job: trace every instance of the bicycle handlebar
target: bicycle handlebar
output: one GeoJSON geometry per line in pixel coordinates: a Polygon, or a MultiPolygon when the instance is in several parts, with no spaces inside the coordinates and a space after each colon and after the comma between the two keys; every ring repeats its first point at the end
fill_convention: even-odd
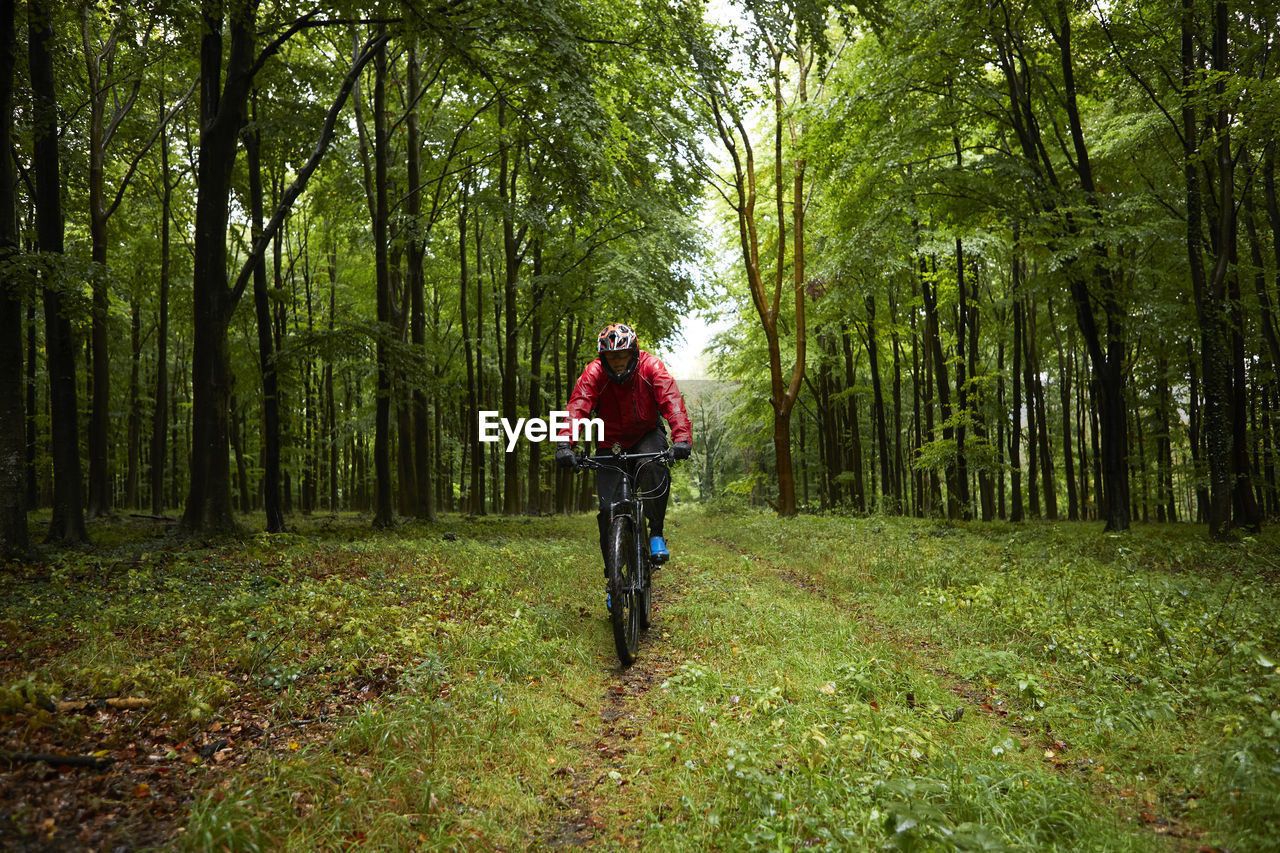
{"type": "Polygon", "coordinates": [[[581,455],[575,457],[577,468],[597,468],[614,463],[662,458],[669,462],[675,461],[671,454],[671,447],[662,451],[654,452],[632,453],[622,452],[600,456],[593,456],[581,455]]]}

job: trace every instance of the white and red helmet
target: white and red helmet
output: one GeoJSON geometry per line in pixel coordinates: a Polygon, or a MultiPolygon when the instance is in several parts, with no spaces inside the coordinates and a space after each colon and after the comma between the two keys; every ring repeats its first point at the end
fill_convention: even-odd
{"type": "Polygon", "coordinates": [[[617,323],[610,323],[601,330],[598,337],[598,350],[601,362],[608,376],[617,383],[626,382],[638,364],[638,339],[634,330],[625,324],[617,323]],[[605,355],[619,352],[629,352],[631,356],[625,369],[615,373],[605,355]]]}
{"type": "Polygon", "coordinates": [[[614,352],[626,350],[638,350],[638,340],[635,331],[629,326],[619,323],[610,323],[601,330],[598,337],[598,349],[600,353],[614,352]]]}

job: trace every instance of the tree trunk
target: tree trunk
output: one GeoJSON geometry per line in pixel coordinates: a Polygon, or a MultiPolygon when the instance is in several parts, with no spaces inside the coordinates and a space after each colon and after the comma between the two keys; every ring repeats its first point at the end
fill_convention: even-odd
{"type": "Polygon", "coordinates": [[[87,436],[89,463],[87,515],[91,519],[107,515],[110,507],[107,466],[110,393],[109,352],[107,326],[108,319],[107,256],[107,218],[104,201],[105,141],[105,114],[107,91],[100,78],[100,63],[114,53],[115,39],[109,42],[102,55],[95,56],[90,47],[91,7],[86,5],[81,11],[81,27],[87,71],[89,132],[88,205],[91,258],[95,266],[91,278],[92,305],[90,338],[91,368],[91,403],[87,436]]]}
{"type": "Polygon", "coordinates": [[[1053,459],[1049,442],[1049,428],[1047,420],[1047,410],[1041,373],[1038,332],[1036,328],[1035,305],[1031,302],[1028,318],[1028,358],[1032,385],[1030,391],[1029,403],[1034,399],[1040,464],[1040,474],[1044,489],[1044,501],[1045,517],[1051,520],[1058,520],[1056,489],[1053,465],[1053,459]]]}
{"type": "MultiPolygon", "coordinates": [[[[513,165],[509,150],[510,141],[505,138],[508,129],[505,112],[505,97],[499,97],[498,122],[504,136],[500,139],[499,178],[499,194],[503,201],[502,212],[504,271],[503,303],[504,311],[503,365],[501,395],[503,417],[514,423],[517,417],[517,381],[518,359],[517,289],[520,260],[514,217],[517,198],[521,145],[517,145],[517,155],[513,165]]],[[[503,512],[507,515],[514,515],[520,512],[521,496],[519,490],[518,451],[514,450],[503,455],[503,512]]]]}
{"type": "Polygon", "coordinates": [[[1040,458],[1037,452],[1039,432],[1045,426],[1038,422],[1038,410],[1036,405],[1035,382],[1036,361],[1034,357],[1034,303],[1028,298],[1023,301],[1023,376],[1027,430],[1027,455],[1028,469],[1027,490],[1028,508],[1030,516],[1038,519],[1042,517],[1040,498],[1040,458]]]}
{"type": "MultiPolygon", "coordinates": [[[[1182,110],[1187,219],[1187,243],[1189,264],[1200,325],[1204,391],[1201,431],[1205,440],[1208,471],[1208,493],[1207,516],[1210,538],[1226,539],[1231,518],[1232,470],[1231,432],[1229,427],[1231,374],[1227,342],[1225,290],[1228,256],[1223,238],[1234,231],[1231,209],[1220,209],[1218,256],[1211,276],[1207,273],[1202,254],[1203,201],[1196,162],[1199,155],[1198,118],[1189,94],[1201,71],[1193,57],[1193,27],[1194,5],[1192,0],[1183,0],[1182,43],[1181,54],[1184,97],[1182,110]]],[[[1227,168],[1219,177],[1224,198],[1231,199],[1230,172],[1229,141],[1217,145],[1218,164],[1227,168]]],[[[1221,32],[1215,27],[1214,49],[1215,61],[1226,58],[1218,56],[1218,37],[1225,39],[1225,25],[1221,32]]]]}
{"type": "MultiPolygon", "coordinates": [[[[150,455],[151,469],[150,473],[152,513],[158,516],[163,512],[165,505],[164,487],[165,475],[166,440],[168,421],[168,326],[170,255],[170,222],[173,184],[169,176],[169,138],[167,125],[162,129],[160,142],[161,170],[161,256],[158,283],[158,304],[155,394],[150,455]]],[[[160,103],[160,113],[166,112],[162,93],[160,103]]]]}
{"type": "MultiPolygon", "coordinates": [[[[1024,521],[1024,503],[1022,491],[1021,447],[1022,435],[1021,366],[1022,362],[1024,329],[1021,290],[1021,264],[1015,250],[1012,264],[1013,286],[1013,355],[1012,378],[1012,417],[1009,438],[1009,452],[1011,472],[1011,497],[1010,520],[1016,522],[1024,521]]],[[[1015,229],[1013,242],[1017,243],[1018,233],[1015,229]]]]}
{"type": "MultiPolygon", "coordinates": [[[[476,372],[476,390],[477,396],[472,409],[473,414],[487,403],[483,354],[484,291],[483,248],[481,218],[478,214],[472,217],[475,223],[476,295],[476,329],[474,338],[475,342],[476,372]]],[[[485,516],[488,503],[486,483],[485,445],[478,442],[478,421],[472,428],[476,441],[472,444],[474,455],[473,461],[474,512],[478,515],[485,516]]]]}
{"type": "Polygon", "coordinates": [[[131,294],[130,317],[130,378],[128,394],[128,415],[126,441],[127,465],[126,469],[124,502],[127,507],[134,509],[138,508],[140,439],[142,414],[139,390],[139,382],[141,347],[141,324],[139,299],[135,294],[131,294]]]}
{"type": "Polygon", "coordinates": [[[38,409],[37,355],[38,317],[35,297],[31,295],[26,302],[26,349],[27,355],[25,367],[26,395],[25,417],[26,421],[26,443],[25,454],[27,509],[33,509],[40,505],[40,489],[36,467],[36,460],[39,437],[36,414],[38,409]]]}
{"type": "MultiPolygon", "coordinates": [[[[927,391],[927,380],[921,375],[920,345],[917,327],[917,312],[913,308],[909,313],[910,320],[912,359],[913,437],[911,455],[913,459],[923,445],[921,413],[921,391],[922,385],[927,391]]],[[[928,501],[925,490],[925,472],[913,465],[913,502],[914,514],[918,517],[926,517],[928,510],[928,501]]]]}
{"type": "Polygon", "coordinates": [[[894,431],[892,469],[894,477],[893,482],[894,513],[905,514],[910,511],[905,496],[906,490],[904,461],[902,447],[901,353],[900,336],[898,331],[895,301],[891,294],[890,305],[891,338],[893,357],[893,379],[894,431]]]}
{"type": "Polygon", "coordinates": [[[374,164],[375,214],[373,224],[373,235],[375,252],[377,317],[379,328],[376,350],[377,373],[375,423],[375,465],[376,503],[374,527],[389,528],[394,522],[392,503],[392,481],[390,459],[390,440],[391,372],[386,340],[391,331],[391,304],[388,229],[387,173],[390,143],[385,104],[386,64],[386,46],[379,49],[375,59],[374,117],[375,121],[374,164]]]}
{"type": "MultiPolygon", "coordinates": [[[[945,356],[941,341],[937,302],[937,288],[924,279],[921,283],[926,317],[925,337],[930,350],[940,412],[942,420],[943,440],[955,441],[955,430],[952,424],[952,411],[950,401],[950,383],[945,356]]],[[[958,467],[953,460],[946,467],[947,497],[947,518],[960,519],[962,511],[961,497],[962,489],[958,475],[958,467]]]]}
{"type": "MultiPolygon", "coordinates": [[[[27,518],[26,447],[23,376],[22,293],[17,281],[6,272],[0,280],[0,560],[23,559],[30,554],[30,542],[27,518]]],[[[14,88],[16,57],[15,3],[7,2],[0,7],[0,145],[10,146],[14,120],[14,88]]],[[[0,161],[0,269],[8,270],[11,259],[19,251],[13,160],[4,155],[0,161]]]]}
{"type": "Polygon", "coordinates": [[[482,490],[477,489],[481,474],[481,460],[478,439],[478,400],[476,367],[473,357],[473,340],[468,311],[468,299],[467,224],[470,181],[470,167],[465,171],[459,194],[458,223],[459,276],[459,306],[466,370],[466,404],[464,415],[463,439],[470,465],[468,488],[463,492],[464,498],[463,508],[465,512],[479,514],[482,509],[482,490]]]}
{"type": "MultiPolygon", "coordinates": [[[[533,247],[533,285],[531,310],[529,396],[528,413],[531,418],[544,416],[545,406],[542,397],[541,373],[543,352],[541,306],[543,287],[539,282],[542,272],[541,241],[535,241],[533,247]]],[[[542,509],[541,443],[531,442],[529,447],[528,470],[528,493],[526,511],[531,514],[540,514],[542,509]]]]}
{"type": "MultiPolygon", "coordinates": [[[[262,376],[263,496],[267,533],[284,532],[285,526],[281,497],[281,460],[278,379],[266,271],[266,262],[263,256],[253,268],[253,295],[256,319],[259,362],[262,376]]],[[[260,132],[255,125],[254,129],[244,134],[249,182],[253,240],[260,239],[263,227],[263,194],[260,163],[260,132]]]]}
{"type": "MultiPolygon", "coordinates": [[[[955,442],[955,482],[958,489],[958,500],[961,519],[971,518],[971,499],[966,451],[967,421],[970,415],[966,366],[967,301],[963,245],[958,237],[955,242],[956,277],[957,283],[957,304],[955,312],[956,342],[955,360],[956,368],[956,410],[958,414],[954,430],[955,442]]],[[[959,143],[956,139],[957,159],[959,159],[959,143]]]]}
{"type": "Polygon", "coordinates": [[[868,316],[867,335],[867,344],[873,387],[873,418],[880,475],[880,499],[876,502],[875,509],[892,512],[891,493],[890,453],[886,425],[885,411],[879,367],[877,333],[875,322],[875,299],[873,295],[869,295],[864,298],[868,316]]]}
{"type": "Polygon", "coordinates": [[[1053,311],[1052,298],[1046,304],[1050,326],[1055,340],[1059,374],[1059,389],[1062,421],[1063,441],[1064,473],[1068,494],[1068,520],[1079,520],[1079,508],[1072,452],[1071,425],[1071,378],[1062,340],[1053,311]]]}
{"type": "Polygon", "coordinates": [[[853,501],[855,509],[864,513],[868,508],[864,478],[864,469],[860,428],[855,394],[856,380],[851,338],[848,327],[844,327],[841,334],[845,369],[846,407],[848,425],[850,454],[850,468],[854,474],[853,487],[853,501]]]}
{"type": "Polygon", "coordinates": [[[243,120],[254,58],[255,7],[235,4],[230,15],[231,44],[223,83],[223,8],[217,0],[204,0],[202,5],[201,72],[201,114],[193,263],[193,380],[192,437],[189,493],[181,525],[188,532],[220,533],[238,530],[232,511],[228,462],[229,438],[228,408],[231,391],[227,337],[234,305],[227,281],[226,242],[231,184],[239,131],[243,120]]]}
{"type": "MultiPolygon", "coordinates": [[[[408,96],[410,104],[406,120],[408,154],[407,159],[407,187],[406,210],[409,221],[410,235],[408,242],[408,285],[411,296],[411,342],[419,353],[425,355],[426,349],[425,279],[423,270],[424,244],[420,235],[421,197],[421,143],[419,130],[418,95],[421,87],[418,45],[415,39],[408,54],[408,96]]],[[[432,473],[433,454],[430,439],[431,415],[424,389],[415,386],[412,394],[415,473],[418,489],[417,517],[433,521],[436,516],[436,504],[432,473]]]]}
{"type": "MultiPolygon", "coordinates": [[[[54,473],[53,511],[46,542],[72,545],[88,542],[82,499],[74,331],[55,278],[64,275],[53,263],[41,270],[46,331],[46,344],[52,426],[51,449],[54,473]]],[[[29,59],[33,109],[32,171],[35,177],[36,230],[39,249],[52,260],[62,256],[64,234],[58,142],[56,89],[53,66],[53,34],[49,9],[44,0],[32,0],[28,4],[29,59]]]]}

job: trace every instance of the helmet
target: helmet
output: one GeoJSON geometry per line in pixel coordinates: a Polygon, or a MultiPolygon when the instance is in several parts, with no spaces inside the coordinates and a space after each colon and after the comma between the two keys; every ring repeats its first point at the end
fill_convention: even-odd
{"type": "Polygon", "coordinates": [[[610,378],[617,383],[625,382],[634,370],[638,362],[638,339],[633,329],[625,324],[611,322],[602,329],[598,337],[598,350],[601,362],[610,378]],[[630,351],[631,357],[625,369],[618,374],[613,371],[606,356],[610,353],[630,351]]]}
{"type": "Polygon", "coordinates": [[[624,324],[618,323],[612,323],[605,326],[598,335],[598,349],[599,353],[638,349],[638,342],[636,334],[632,328],[624,324]]]}

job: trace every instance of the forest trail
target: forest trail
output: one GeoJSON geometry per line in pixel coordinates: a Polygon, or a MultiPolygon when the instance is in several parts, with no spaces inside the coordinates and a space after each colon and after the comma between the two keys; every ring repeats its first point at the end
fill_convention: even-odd
{"type": "Polygon", "coordinates": [[[1267,757],[1270,717],[1252,708],[1280,708],[1272,647],[1278,584],[1247,546],[1225,559],[1196,539],[1137,534],[1118,542],[1076,525],[971,526],[904,520],[764,516],[679,509],[669,521],[674,560],[657,574],[655,619],[632,668],[618,667],[606,615],[592,518],[456,519],[379,534],[333,519],[308,531],[196,551],[130,545],[4,580],[2,749],[103,755],[114,762],[107,771],[1,764],[0,835],[16,849],[96,849],[140,839],[192,849],[371,846],[393,849],[874,849],[891,846],[1138,850],[1266,850],[1275,819],[1273,777],[1233,762],[1232,756],[1267,757]],[[148,706],[73,714],[40,710],[30,697],[93,698],[111,694],[146,697],[148,706]],[[1151,634],[1153,612],[1169,635],[1188,638],[1174,646],[1151,634]],[[1191,627],[1208,625],[1217,633],[1200,641],[1191,627]]]}

